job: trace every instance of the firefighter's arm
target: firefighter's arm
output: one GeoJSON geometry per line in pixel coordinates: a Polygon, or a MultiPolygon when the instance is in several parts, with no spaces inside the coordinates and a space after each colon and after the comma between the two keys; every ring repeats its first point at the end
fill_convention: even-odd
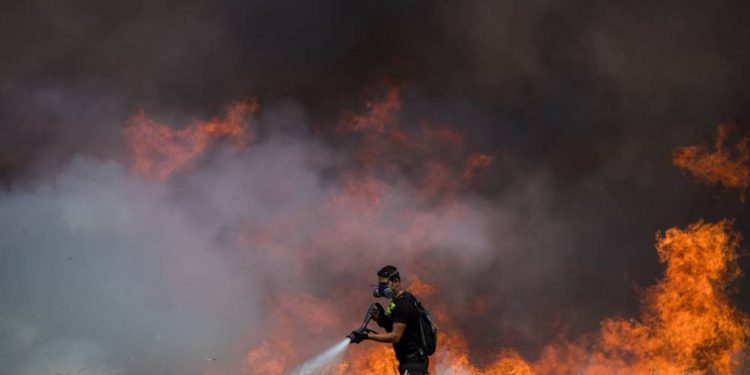
{"type": "Polygon", "coordinates": [[[405,323],[393,323],[393,328],[391,332],[381,333],[377,333],[371,332],[367,334],[367,339],[380,342],[387,343],[398,343],[402,336],[405,329],[406,325],[405,323]]]}

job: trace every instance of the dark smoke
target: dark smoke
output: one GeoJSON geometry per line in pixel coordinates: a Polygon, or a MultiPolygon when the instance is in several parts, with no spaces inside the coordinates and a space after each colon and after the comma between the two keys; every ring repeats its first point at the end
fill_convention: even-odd
{"type": "MultiPolygon", "coordinates": [[[[513,348],[532,359],[550,338],[592,331],[604,317],[636,313],[641,290],[660,275],[653,244],[656,231],[704,219],[737,218],[735,227],[747,235],[750,219],[738,193],[693,186],[669,161],[675,147],[710,140],[717,124],[733,118],[745,133],[750,123],[748,6],[736,0],[698,4],[666,0],[643,3],[525,1],[291,1],[149,2],[34,1],[9,4],[1,14],[0,108],[0,273],[3,307],[0,311],[0,372],[17,374],[94,373],[201,373],[209,358],[219,357],[217,368],[231,369],[265,332],[266,302],[300,289],[324,299],[338,292],[366,301],[368,275],[385,263],[400,263],[442,288],[438,298],[460,306],[480,298],[488,299],[488,317],[480,321],[454,316],[478,360],[485,360],[499,347],[513,348]],[[382,222],[373,232],[359,231],[335,245],[316,239],[328,226],[305,216],[306,232],[289,235],[287,246],[309,250],[275,258],[264,253],[268,249],[237,246],[233,239],[241,226],[284,220],[290,212],[318,211],[320,201],[339,190],[337,175],[360,167],[350,157],[356,142],[333,135],[342,110],[361,110],[363,101],[393,84],[402,86],[402,123],[416,127],[420,121],[445,124],[464,134],[470,150],[498,154],[498,159],[483,175],[483,183],[459,198],[470,207],[469,221],[453,221],[449,207],[417,207],[445,219],[428,232],[434,240],[417,251],[425,258],[401,260],[403,243],[388,237],[400,223],[382,222]],[[139,110],[174,125],[217,116],[228,102],[257,95],[263,108],[256,125],[261,137],[248,155],[219,150],[201,160],[195,170],[160,186],[130,173],[122,130],[127,117],[139,110]]],[[[405,168],[389,178],[395,188],[387,212],[415,206],[403,189],[420,172],[405,168]]],[[[737,304],[750,311],[750,285],[738,285],[737,304]]],[[[355,323],[360,310],[342,299],[338,305],[355,323]]]]}

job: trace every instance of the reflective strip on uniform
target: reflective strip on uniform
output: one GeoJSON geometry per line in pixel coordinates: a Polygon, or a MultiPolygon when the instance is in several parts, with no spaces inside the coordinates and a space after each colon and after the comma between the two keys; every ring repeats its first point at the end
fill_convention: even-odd
{"type": "Polygon", "coordinates": [[[390,316],[393,311],[393,308],[394,310],[396,306],[395,302],[391,301],[387,308],[385,314],[387,315],[385,316],[390,316]]]}

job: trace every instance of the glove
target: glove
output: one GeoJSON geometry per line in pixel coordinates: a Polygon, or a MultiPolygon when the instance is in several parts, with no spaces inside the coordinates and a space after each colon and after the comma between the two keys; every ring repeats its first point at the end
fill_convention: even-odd
{"type": "Polygon", "coordinates": [[[361,342],[367,338],[367,334],[374,331],[372,331],[366,328],[360,328],[358,329],[353,331],[346,337],[349,338],[351,343],[355,343],[357,344],[361,342]]]}

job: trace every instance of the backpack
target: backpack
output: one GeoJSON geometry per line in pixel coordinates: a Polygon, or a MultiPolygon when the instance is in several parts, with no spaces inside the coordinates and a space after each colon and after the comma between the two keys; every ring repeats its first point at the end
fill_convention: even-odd
{"type": "Polygon", "coordinates": [[[428,311],[421,303],[420,300],[410,293],[407,292],[403,294],[403,298],[405,298],[410,302],[414,304],[419,316],[419,327],[421,343],[420,343],[425,355],[429,356],[435,353],[437,345],[437,330],[433,324],[428,311]]]}

